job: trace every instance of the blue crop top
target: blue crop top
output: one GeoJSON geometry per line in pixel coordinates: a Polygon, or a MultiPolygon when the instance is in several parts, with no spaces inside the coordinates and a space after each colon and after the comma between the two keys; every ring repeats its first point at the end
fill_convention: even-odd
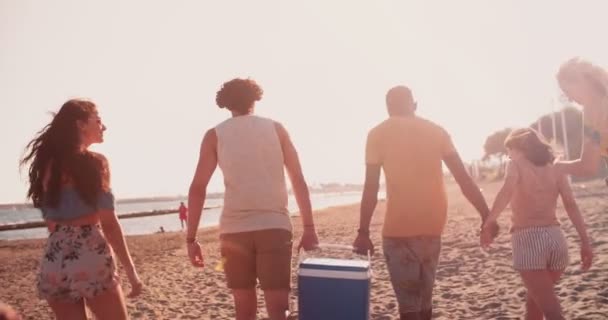
{"type": "Polygon", "coordinates": [[[70,220],[82,217],[103,209],[108,210],[114,210],[115,206],[115,198],[111,191],[103,192],[99,194],[97,204],[97,209],[87,204],[73,187],[63,187],[60,194],[60,198],[57,207],[42,206],[41,209],[43,218],[55,221],[61,221],[70,220]]]}

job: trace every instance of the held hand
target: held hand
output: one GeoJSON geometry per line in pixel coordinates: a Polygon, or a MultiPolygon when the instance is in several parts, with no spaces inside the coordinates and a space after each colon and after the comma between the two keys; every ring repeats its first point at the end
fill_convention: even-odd
{"type": "Polygon", "coordinates": [[[581,256],[581,260],[582,270],[587,272],[590,268],[592,263],[593,257],[593,252],[591,246],[588,244],[584,244],[581,246],[581,250],[580,252],[581,256]]]}
{"type": "Polygon", "coordinates": [[[375,251],[374,246],[369,236],[369,235],[358,234],[358,235],[353,244],[354,252],[361,255],[367,255],[369,251],[371,256],[372,254],[373,255],[375,251]]]}
{"type": "Polygon", "coordinates": [[[303,249],[306,251],[309,251],[314,250],[318,248],[319,243],[316,232],[314,228],[305,228],[302,237],[298,246],[298,250],[303,249]]]}
{"type": "Polygon", "coordinates": [[[480,237],[480,243],[481,247],[485,250],[487,250],[492,243],[493,242],[493,238],[488,229],[484,228],[481,230],[480,237]]]}
{"type": "Polygon", "coordinates": [[[487,250],[490,245],[491,245],[498,234],[499,230],[499,227],[495,220],[489,220],[484,223],[480,235],[480,244],[483,248],[487,250]]]}
{"type": "Polygon", "coordinates": [[[202,252],[202,250],[198,241],[195,241],[191,243],[187,243],[188,255],[190,259],[192,265],[196,267],[203,268],[204,266],[204,258],[202,252]]]}

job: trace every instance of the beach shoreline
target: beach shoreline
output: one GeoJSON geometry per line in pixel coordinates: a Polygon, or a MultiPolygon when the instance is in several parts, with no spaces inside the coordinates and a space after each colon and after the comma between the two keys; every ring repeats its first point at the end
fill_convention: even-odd
{"type": "MultiPolygon", "coordinates": [[[[449,186],[449,211],[434,293],[435,319],[523,319],[525,291],[518,276],[511,267],[511,251],[508,231],[509,213],[504,213],[500,221],[501,233],[490,253],[479,249],[477,233],[480,221],[474,210],[458,192],[457,186],[449,186]]],[[[220,261],[217,226],[198,230],[204,253],[206,266],[203,270],[192,267],[188,260],[183,232],[170,232],[159,234],[128,236],[127,241],[136,266],[146,286],[145,294],[135,299],[128,299],[128,309],[132,319],[234,319],[234,311],[230,292],[225,286],[224,274],[217,267],[220,261]]],[[[561,207],[558,215],[569,243],[571,263],[556,289],[568,319],[605,319],[608,309],[608,208],[606,187],[598,182],[576,187],[580,206],[587,223],[595,252],[596,258],[590,272],[580,273],[577,236],[561,207]]],[[[44,239],[0,241],[0,258],[3,263],[0,267],[0,301],[11,304],[27,319],[51,319],[50,311],[45,302],[35,297],[35,277],[44,245],[44,239]]],[[[398,320],[397,305],[388,277],[381,250],[381,228],[383,221],[384,202],[380,202],[371,224],[371,237],[377,249],[372,259],[373,274],[370,304],[371,319],[398,320]]],[[[355,237],[359,218],[358,204],[315,210],[315,220],[320,241],[324,243],[351,244],[355,237]]],[[[297,306],[297,254],[294,250],[291,304],[297,306]]],[[[481,185],[488,201],[492,201],[499,183],[481,185]]],[[[303,230],[298,217],[293,217],[295,248],[303,230]]],[[[266,314],[261,293],[258,299],[258,319],[264,319],[266,314]]],[[[128,292],[128,286],[121,268],[122,287],[128,292]]],[[[338,253],[341,258],[356,258],[350,253],[338,253]]]]}

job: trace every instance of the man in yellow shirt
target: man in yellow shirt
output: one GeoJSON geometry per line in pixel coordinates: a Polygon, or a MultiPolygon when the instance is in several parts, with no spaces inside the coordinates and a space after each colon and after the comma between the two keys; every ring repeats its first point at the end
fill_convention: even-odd
{"type": "Polygon", "coordinates": [[[432,311],[432,292],[441,244],[441,236],[447,217],[447,198],[443,180],[442,161],[446,164],[465,196],[475,207],[484,219],[489,213],[488,207],[479,189],[468,174],[447,132],[440,126],[415,115],[416,105],[410,90],[404,86],[393,87],[387,94],[386,100],[389,117],[369,132],[366,148],[366,175],[361,207],[360,227],[354,245],[356,253],[364,254],[375,251],[369,235],[370,220],[377,203],[381,168],[384,171],[387,191],[387,200],[385,220],[383,228],[383,249],[392,284],[398,300],[401,319],[431,319],[432,311]]]}

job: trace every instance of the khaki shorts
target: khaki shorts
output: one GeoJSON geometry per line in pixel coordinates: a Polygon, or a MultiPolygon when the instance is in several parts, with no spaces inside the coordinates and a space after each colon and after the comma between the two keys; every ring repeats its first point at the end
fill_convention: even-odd
{"type": "Polygon", "coordinates": [[[264,230],[225,234],[220,235],[220,246],[228,287],[232,289],[248,289],[255,288],[258,278],[262,290],[290,289],[292,245],[292,233],[282,229],[270,229],[264,230]]]}

